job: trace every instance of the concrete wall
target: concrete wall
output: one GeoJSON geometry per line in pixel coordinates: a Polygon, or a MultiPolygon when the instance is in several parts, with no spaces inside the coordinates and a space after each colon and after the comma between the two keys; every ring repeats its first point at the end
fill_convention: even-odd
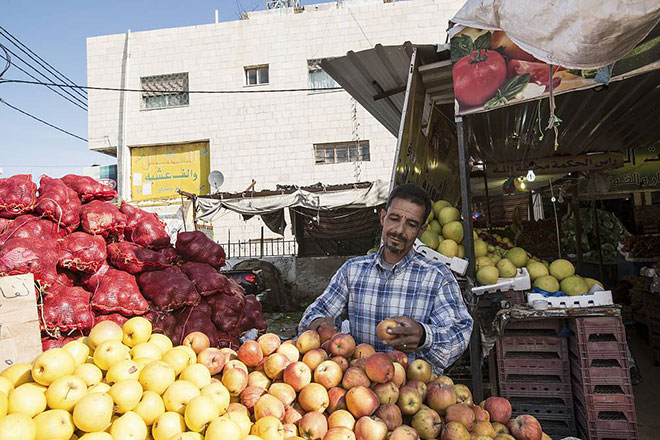
{"type": "MultiPolygon", "coordinates": [[[[211,152],[211,170],[221,170],[225,176],[224,191],[242,191],[256,178],[256,189],[274,189],[276,184],[304,185],[319,182],[333,184],[359,181],[390,180],[396,139],[358,104],[354,121],[353,103],[348,93],[341,91],[283,93],[223,94],[191,94],[188,106],[155,110],[140,110],[141,94],[127,92],[127,144],[132,147],[203,140],[209,140],[211,152]],[[313,144],[318,143],[353,141],[356,136],[370,142],[371,161],[315,166],[313,144]]],[[[344,0],[339,3],[308,5],[301,14],[290,9],[252,12],[246,20],[131,33],[127,88],[140,89],[140,77],[188,71],[190,90],[270,90],[308,87],[308,59],[341,56],[348,51],[370,48],[377,44],[398,45],[406,41],[428,44],[445,43],[447,23],[465,0],[402,0],[386,3],[381,0],[344,0]],[[270,80],[268,85],[245,86],[244,66],[268,64],[270,80]]],[[[89,147],[96,150],[116,151],[119,134],[121,92],[90,90],[88,119],[89,147]]],[[[89,38],[87,42],[88,84],[92,86],[120,87],[126,35],[122,34],[89,38]]],[[[223,241],[229,227],[232,231],[232,240],[258,238],[262,221],[256,217],[245,223],[237,213],[229,212],[214,219],[215,235],[223,241]]],[[[285,239],[292,237],[289,227],[285,239]]],[[[276,235],[268,231],[267,238],[276,235]]]]}

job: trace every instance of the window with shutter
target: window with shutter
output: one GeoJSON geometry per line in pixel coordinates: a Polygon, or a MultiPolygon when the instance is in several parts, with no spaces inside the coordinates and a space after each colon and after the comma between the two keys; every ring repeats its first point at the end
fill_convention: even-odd
{"type": "Polygon", "coordinates": [[[188,72],[180,73],[142,77],[141,84],[143,90],[141,102],[141,108],[145,110],[152,109],[160,109],[164,108],[185,106],[189,105],[189,95],[188,72]]]}

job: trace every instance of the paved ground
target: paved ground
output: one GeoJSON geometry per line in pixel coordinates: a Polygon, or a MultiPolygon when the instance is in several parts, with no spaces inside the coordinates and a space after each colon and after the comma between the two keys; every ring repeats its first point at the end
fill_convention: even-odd
{"type": "Polygon", "coordinates": [[[660,438],[660,366],[654,365],[652,360],[651,351],[649,347],[648,341],[633,334],[631,336],[631,348],[636,361],[641,371],[643,382],[633,388],[637,415],[640,440],[656,440],[660,438]]]}

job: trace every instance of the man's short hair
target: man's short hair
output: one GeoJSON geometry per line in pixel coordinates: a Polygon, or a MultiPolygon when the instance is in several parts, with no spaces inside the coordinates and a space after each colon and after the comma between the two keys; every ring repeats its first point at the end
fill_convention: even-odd
{"type": "Polygon", "coordinates": [[[424,223],[430,214],[432,207],[430,196],[424,189],[417,185],[412,183],[407,183],[396,186],[392,191],[389,196],[386,208],[389,208],[392,202],[396,198],[403,199],[424,207],[425,211],[424,217],[421,222],[424,223]]]}

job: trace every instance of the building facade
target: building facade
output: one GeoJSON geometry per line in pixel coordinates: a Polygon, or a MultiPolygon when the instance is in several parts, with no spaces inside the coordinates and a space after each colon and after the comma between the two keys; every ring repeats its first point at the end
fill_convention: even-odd
{"type": "MultiPolygon", "coordinates": [[[[242,20],[186,27],[93,37],[87,40],[88,85],[139,91],[117,91],[89,90],[88,148],[118,156],[122,198],[139,202],[174,197],[177,186],[196,193],[208,193],[208,171],[219,170],[224,176],[222,191],[241,192],[255,182],[254,189],[275,189],[277,185],[336,184],[390,179],[396,139],[332,80],[319,66],[319,60],[380,45],[399,45],[407,41],[422,44],[445,43],[448,20],[464,2],[460,0],[342,0],[307,6],[303,9],[283,8],[248,13],[242,20]],[[193,93],[219,90],[249,93],[193,93]]],[[[213,221],[215,241],[225,242],[231,230],[232,241],[259,238],[262,224],[259,218],[247,220],[230,211],[213,221]]]]}

